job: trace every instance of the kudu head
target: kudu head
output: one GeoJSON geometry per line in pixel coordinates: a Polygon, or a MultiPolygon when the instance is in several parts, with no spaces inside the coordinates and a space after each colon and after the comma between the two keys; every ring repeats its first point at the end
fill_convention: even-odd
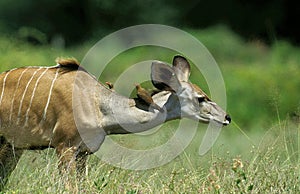
{"type": "Polygon", "coordinates": [[[177,101],[176,105],[179,106],[179,110],[181,113],[181,117],[189,118],[205,123],[213,122],[218,123],[224,125],[228,125],[231,121],[230,116],[220,107],[214,102],[210,100],[208,96],[196,85],[189,82],[190,70],[190,65],[184,57],[180,56],[175,56],[173,60],[173,65],[172,67],[162,62],[156,61],[152,63],[151,72],[151,77],[153,85],[157,88],[161,90],[172,91],[170,98],[175,98],[171,100],[177,101]]]}

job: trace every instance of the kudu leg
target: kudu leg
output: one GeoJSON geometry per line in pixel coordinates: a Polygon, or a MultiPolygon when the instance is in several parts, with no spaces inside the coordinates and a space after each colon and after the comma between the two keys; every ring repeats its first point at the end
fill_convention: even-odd
{"type": "Polygon", "coordinates": [[[18,149],[14,149],[14,147],[3,138],[5,137],[0,137],[0,191],[3,190],[4,187],[10,175],[15,168],[23,152],[23,150],[18,149]]]}
{"type": "Polygon", "coordinates": [[[87,175],[88,172],[86,166],[87,158],[88,154],[86,153],[79,153],[76,157],[76,170],[77,170],[76,174],[78,189],[79,191],[83,189],[84,189],[84,184],[81,184],[85,182],[87,175]]]}
{"type": "Polygon", "coordinates": [[[75,157],[76,155],[76,149],[73,147],[66,147],[62,145],[56,148],[56,149],[59,160],[59,167],[60,173],[64,174],[68,173],[67,174],[73,175],[76,169],[75,157]]]}
{"type": "Polygon", "coordinates": [[[86,163],[87,159],[88,153],[79,153],[76,157],[76,164],[77,176],[78,180],[84,180],[86,175],[87,175],[86,163]]]}
{"type": "Polygon", "coordinates": [[[76,180],[74,179],[75,175],[76,167],[75,159],[76,149],[73,147],[68,147],[63,144],[62,144],[55,148],[59,159],[59,163],[58,165],[61,176],[62,174],[62,178],[61,180],[68,191],[72,193],[77,193],[77,189],[76,180]]]}
{"type": "Polygon", "coordinates": [[[85,175],[84,171],[85,173],[86,162],[88,154],[84,153],[78,153],[77,147],[66,147],[62,145],[56,148],[57,153],[59,158],[59,169],[64,178],[65,186],[67,189],[73,192],[78,190],[78,183],[79,183],[83,180],[84,180],[85,175]]]}

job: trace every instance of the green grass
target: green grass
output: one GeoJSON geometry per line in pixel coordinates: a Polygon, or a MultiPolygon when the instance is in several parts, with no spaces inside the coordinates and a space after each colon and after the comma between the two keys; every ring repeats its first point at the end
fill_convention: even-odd
{"type": "MultiPolygon", "coordinates": [[[[89,157],[87,178],[79,184],[81,193],[184,193],[299,193],[300,171],[300,124],[299,120],[300,94],[300,60],[299,49],[282,40],[269,47],[258,40],[248,42],[242,39],[223,26],[217,26],[206,30],[188,30],[206,46],[215,58],[222,71],[226,85],[228,104],[228,110],[234,122],[223,129],[216,143],[210,151],[204,156],[199,156],[198,151],[206,126],[201,123],[192,142],[179,156],[169,163],[158,168],[141,171],[124,170],[105,163],[93,155],[89,157]]],[[[62,193],[66,191],[56,167],[58,162],[54,150],[26,151],[6,186],[5,193],[62,193]]],[[[0,36],[0,72],[11,68],[29,65],[54,65],[55,58],[59,56],[72,56],[81,60],[92,45],[91,41],[63,50],[46,45],[40,46],[34,46],[6,36],[0,36]]],[[[126,68],[146,58],[164,60],[170,63],[175,51],[151,47],[144,47],[129,50],[115,58],[104,71],[100,78],[101,81],[115,81],[126,68]]],[[[144,149],[164,143],[173,133],[179,122],[175,121],[165,125],[163,129],[153,134],[145,136],[135,135],[126,135],[114,136],[113,139],[126,147],[144,149]]],[[[191,80],[199,85],[209,93],[207,86],[200,72],[195,71],[191,76],[191,80]]]]}
{"type": "MultiPolygon", "coordinates": [[[[201,193],[296,193],[300,192],[299,181],[300,165],[299,144],[300,130],[299,126],[292,123],[285,122],[280,126],[274,126],[264,133],[260,132],[254,133],[250,135],[251,141],[241,134],[236,127],[231,127],[231,133],[229,136],[225,128],[217,143],[207,155],[200,157],[198,153],[199,142],[203,134],[199,131],[190,146],[179,156],[170,163],[157,168],[141,171],[124,170],[105,163],[95,156],[90,156],[88,163],[88,175],[85,181],[80,183],[80,188],[82,192],[97,193],[101,192],[106,193],[201,193]],[[252,145],[252,140],[256,145],[252,145]]],[[[57,164],[57,159],[53,150],[47,150],[39,153],[28,151],[24,155],[19,163],[17,168],[12,175],[7,185],[6,193],[62,193],[65,191],[61,178],[56,168],[57,164]]],[[[129,141],[134,139],[129,134],[121,138],[123,138],[129,141]]],[[[151,137],[145,140],[147,144],[152,141],[151,137]]]]}

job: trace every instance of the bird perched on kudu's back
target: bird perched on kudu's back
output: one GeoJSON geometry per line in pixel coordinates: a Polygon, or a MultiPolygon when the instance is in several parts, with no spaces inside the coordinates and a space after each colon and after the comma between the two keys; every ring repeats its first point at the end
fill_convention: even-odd
{"type": "Polygon", "coordinates": [[[107,81],[108,82],[105,82],[109,89],[113,90],[114,86],[112,83],[107,81]]]}
{"type": "Polygon", "coordinates": [[[135,84],[137,92],[137,96],[154,109],[161,111],[159,112],[164,112],[164,110],[154,102],[151,96],[147,90],[143,88],[138,84],[135,84]]]}

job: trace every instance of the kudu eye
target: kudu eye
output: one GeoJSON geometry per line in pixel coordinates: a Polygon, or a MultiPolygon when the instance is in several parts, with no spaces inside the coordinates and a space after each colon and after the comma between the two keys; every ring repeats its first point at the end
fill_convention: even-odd
{"type": "Polygon", "coordinates": [[[205,97],[204,96],[202,97],[198,97],[198,102],[201,103],[205,101],[205,97]]]}

